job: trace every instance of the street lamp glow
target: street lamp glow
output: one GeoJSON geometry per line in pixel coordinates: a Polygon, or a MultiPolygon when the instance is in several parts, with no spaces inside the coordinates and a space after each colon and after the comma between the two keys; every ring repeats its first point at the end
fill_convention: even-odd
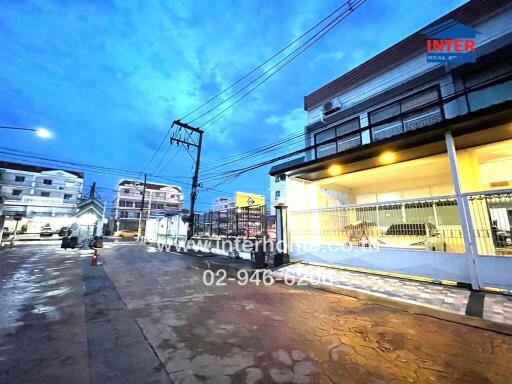
{"type": "Polygon", "coordinates": [[[35,131],[37,136],[44,139],[50,138],[54,135],[48,129],[44,128],[37,128],[35,131]]]}

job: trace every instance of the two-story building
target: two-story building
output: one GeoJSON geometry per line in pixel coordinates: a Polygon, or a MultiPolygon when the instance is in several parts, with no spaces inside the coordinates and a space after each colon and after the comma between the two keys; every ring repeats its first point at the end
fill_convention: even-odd
{"type": "Polygon", "coordinates": [[[3,214],[6,218],[5,225],[12,230],[16,223],[11,219],[16,215],[22,216],[21,225],[26,224],[28,233],[39,233],[41,226],[49,224],[52,229],[57,230],[61,227],[69,225],[70,218],[76,213],[77,205],[81,198],[84,176],[82,172],[0,161],[0,194],[4,201],[3,214]]]}
{"type": "Polygon", "coordinates": [[[470,1],[305,97],[304,106],[309,121],[304,129],[305,157],[274,166],[269,175],[286,183],[283,202],[287,206],[285,237],[291,257],[308,261],[383,273],[425,277],[433,280],[471,284],[474,289],[489,288],[512,289],[512,79],[512,2],[502,0],[470,1]],[[473,63],[453,59],[467,41],[475,46],[473,63]],[[427,60],[428,39],[435,39],[447,51],[427,60]],[[455,44],[463,44],[448,52],[448,44],[455,44]]]}
{"type": "Polygon", "coordinates": [[[146,183],[144,203],[144,209],[141,210],[142,204],[143,182],[136,180],[121,179],[117,185],[114,203],[114,217],[116,225],[116,230],[129,230],[136,231],[138,228],[141,211],[143,212],[142,220],[164,216],[166,214],[175,214],[180,213],[183,207],[183,193],[181,187],[174,185],[155,183],[146,183]]]}

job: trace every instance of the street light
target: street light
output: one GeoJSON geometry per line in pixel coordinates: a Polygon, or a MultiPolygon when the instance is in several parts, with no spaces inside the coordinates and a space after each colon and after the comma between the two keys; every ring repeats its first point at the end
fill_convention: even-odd
{"type": "Polygon", "coordinates": [[[36,128],[35,131],[37,136],[43,139],[51,138],[53,136],[52,132],[45,128],[41,127],[40,128],[36,128]]]}
{"type": "Polygon", "coordinates": [[[17,130],[26,131],[30,131],[35,132],[35,133],[39,138],[46,139],[50,138],[53,136],[52,132],[47,129],[43,127],[31,128],[22,127],[4,126],[0,126],[0,129],[17,130]]]}

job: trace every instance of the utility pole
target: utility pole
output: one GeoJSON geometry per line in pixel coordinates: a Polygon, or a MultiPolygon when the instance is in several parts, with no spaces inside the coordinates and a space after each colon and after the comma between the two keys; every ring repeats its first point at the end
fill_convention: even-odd
{"type": "Polygon", "coordinates": [[[195,204],[197,196],[198,180],[199,174],[202,140],[204,131],[198,128],[193,127],[185,123],[183,123],[179,120],[176,120],[171,124],[179,126],[178,132],[174,134],[170,137],[170,143],[177,143],[177,145],[184,145],[187,149],[191,146],[196,148],[196,156],[194,174],[192,180],[191,199],[190,206],[189,225],[187,235],[187,241],[192,237],[194,229],[194,220],[195,204]],[[188,136],[183,139],[179,133],[183,127],[188,136]],[[197,144],[192,138],[192,133],[198,134],[198,139],[197,144]]]}
{"type": "Polygon", "coordinates": [[[142,236],[142,225],[144,209],[145,198],[146,186],[147,179],[147,175],[145,172],[144,177],[144,181],[142,195],[140,213],[138,228],[138,241],[140,241],[142,236]]]}

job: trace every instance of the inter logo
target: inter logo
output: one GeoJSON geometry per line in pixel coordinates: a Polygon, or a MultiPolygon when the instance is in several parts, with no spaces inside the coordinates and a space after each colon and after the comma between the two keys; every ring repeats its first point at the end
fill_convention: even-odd
{"type": "Polygon", "coordinates": [[[445,62],[464,63],[476,61],[475,51],[476,47],[475,38],[480,32],[468,26],[453,20],[447,20],[432,27],[424,29],[421,33],[427,37],[426,47],[427,49],[427,62],[445,62]]]}

